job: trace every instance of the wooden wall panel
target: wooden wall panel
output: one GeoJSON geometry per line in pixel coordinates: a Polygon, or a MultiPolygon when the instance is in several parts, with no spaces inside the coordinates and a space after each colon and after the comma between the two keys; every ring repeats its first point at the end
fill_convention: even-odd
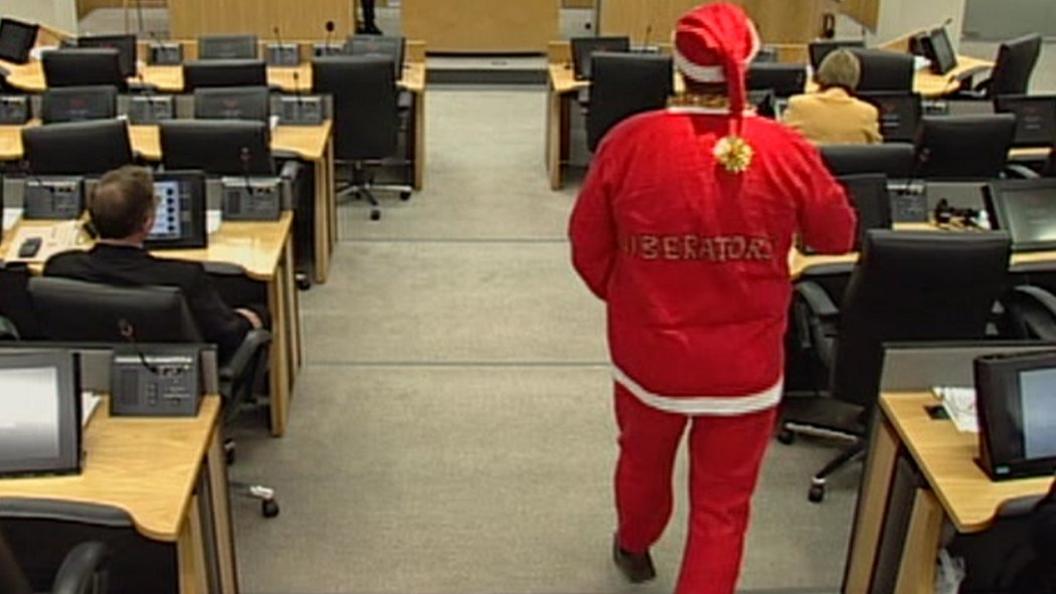
{"type": "Polygon", "coordinates": [[[402,18],[404,34],[409,38],[425,40],[429,52],[478,53],[545,53],[549,42],[559,36],[559,0],[402,0],[402,18]]]}
{"type": "MultiPolygon", "coordinates": [[[[765,43],[804,43],[817,37],[821,30],[822,15],[827,11],[834,12],[839,8],[834,0],[733,0],[737,4],[743,6],[755,22],[765,43]]],[[[603,34],[620,35],[629,35],[639,43],[643,41],[647,28],[651,28],[650,42],[669,40],[677,19],[689,9],[702,3],[701,0],[601,0],[601,30],[603,34]]]]}
{"type": "Polygon", "coordinates": [[[193,38],[205,34],[255,34],[263,38],[274,38],[273,28],[280,24],[282,35],[285,39],[319,39],[325,36],[324,24],[331,19],[336,25],[335,39],[342,39],[354,30],[353,3],[349,0],[299,0],[295,2],[288,0],[169,0],[171,37],[177,39],[193,38]]]}

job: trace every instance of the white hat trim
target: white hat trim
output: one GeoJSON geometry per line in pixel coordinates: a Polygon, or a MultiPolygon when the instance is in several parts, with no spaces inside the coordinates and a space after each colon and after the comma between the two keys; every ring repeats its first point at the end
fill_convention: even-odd
{"type": "MultiPolygon", "coordinates": [[[[703,83],[719,83],[727,81],[722,66],[704,66],[696,64],[683,55],[676,46],[672,46],[672,52],[673,61],[677,69],[690,79],[703,83]]],[[[761,39],[754,24],[749,20],[747,24],[752,40],[752,46],[744,64],[748,64],[753,60],[761,49],[761,39]]]]}

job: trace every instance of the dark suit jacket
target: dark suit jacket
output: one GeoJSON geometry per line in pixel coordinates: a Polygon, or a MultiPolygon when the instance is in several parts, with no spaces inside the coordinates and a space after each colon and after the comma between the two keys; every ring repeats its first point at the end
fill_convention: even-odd
{"type": "Polygon", "coordinates": [[[204,267],[198,263],[155,258],[142,248],[98,244],[87,252],[75,251],[55,255],[45,264],[44,275],[119,286],[164,286],[180,288],[206,340],[218,346],[220,358],[224,359],[235,351],[251,327],[250,322],[222,300],[204,267]]]}

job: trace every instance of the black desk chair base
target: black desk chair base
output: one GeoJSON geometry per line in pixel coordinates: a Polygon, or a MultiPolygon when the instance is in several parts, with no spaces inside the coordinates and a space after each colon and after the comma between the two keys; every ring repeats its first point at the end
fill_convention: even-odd
{"type": "MultiPolygon", "coordinates": [[[[408,201],[411,197],[414,188],[408,184],[375,184],[367,165],[386,165],[390,163],[383,161],[378,162],[352,161],[348,163],[351,168],[351,177],[347,184],[338,187],[337,194],[338,201],[344,198],[364,199],[371,205],[370,216],[371,221],[378,221],[381,217],[380,203],[375,195],[374,190],[397,192],[401,201],[408,201]]],[[[401,165],[409,165],[401,161],[401,165]]]]}

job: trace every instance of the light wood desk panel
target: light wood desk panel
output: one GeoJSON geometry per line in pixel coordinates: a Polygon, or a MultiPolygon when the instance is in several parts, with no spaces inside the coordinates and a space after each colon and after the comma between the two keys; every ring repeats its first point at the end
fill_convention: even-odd
{"type": "Polygon", "coordinates": [[[402,0],[401,7],[403,29],[407,37],[424,40],[431,52],[477,53],[542,53],[546,51],[547,43],[558,36],[559,12],[559,0],[527,0],[505,1],[475,0],[402,0]]]}
{"type": "Polygon", "coordinates": [[[207,562],[215,562],[219,569],[219,593],[238,594],[238,584],[229,502],[226,466],[219,431],[221,400],[215,395],[204,398],[197,418],[138,418],[109,416],[109,399],[104,397],[82,436],[86,454],[83,471],[80,475],[55,477],[0,479],[0,498],[43,499],[109,506],[127,512],[139,533],[150,539],[173,544],[177,552],[180,594],[205,594],[209,584],[207,562]],[[209,501],[202,500],[196,488],[202,479],[209,485],[209,501]],[[201,518],[205,514],[211,515],[212,533],[203,533],[201,518]]]}
{"type": "MultiPolygon", "coordinates": [[[[270,381],[270,428],[275,437],[284,435],[288,422],[290,400],[296,378],[303,361],[303,341],[299,299],[294,279],[294,266],[292,240],[293,213],[286,211],[276,222],[223,222],[218,230],[210,235],[207,247],[199,249],[156,250],[151,253],[157,257],[199,262],[205,264],[233,265],[242,269],[247,277],[265,284],[268,297],[268,306],[272,319],[272,342],[269,367],[270,381]]],[[[44,234],[56,224],[49,221],[28,221],[22,220],[0,243],[0,257],[6,255],[23,228],[38,228],[44,234]]],[[[66,249],[89,249],[93,242],[82,234],[76,242],[66,249]]],[[[31,272],[41,274],[44,262],[36,261],[30,265],[31,272]]]]}

